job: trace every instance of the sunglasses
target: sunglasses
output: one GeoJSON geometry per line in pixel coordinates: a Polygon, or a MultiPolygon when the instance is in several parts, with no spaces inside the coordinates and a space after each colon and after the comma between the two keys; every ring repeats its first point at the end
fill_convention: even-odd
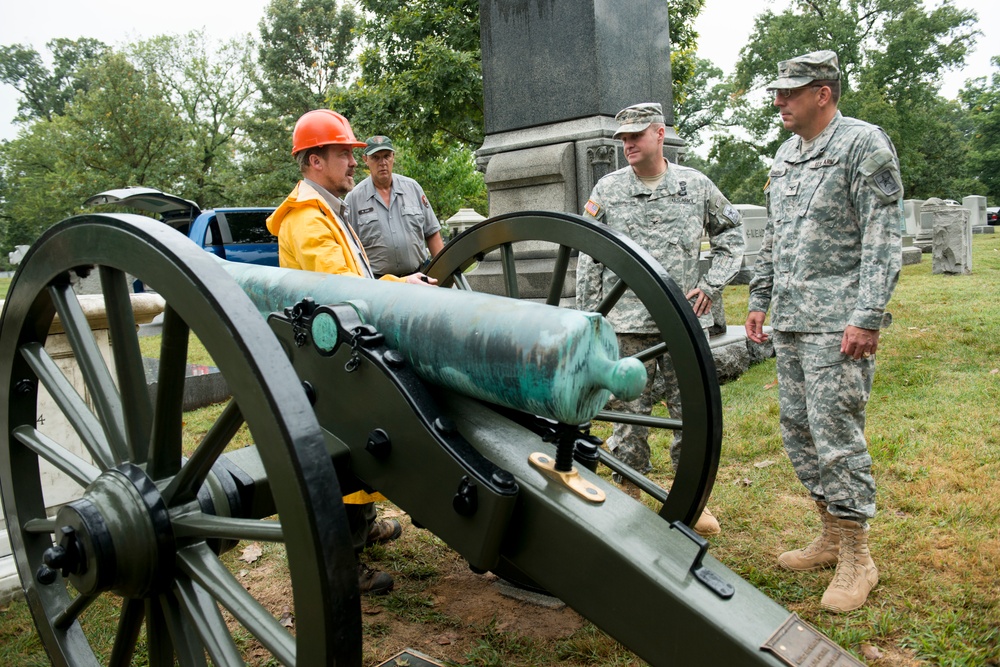
{"type": "Polygon", "coordinates": [[[807,89],[815,89],[822,88],[822,85],[809,85],[798,88],[790,89],[775,89],[773,90],[775,98],[782,100],[787,100],[796,96],[801,92],[807,89]]]}

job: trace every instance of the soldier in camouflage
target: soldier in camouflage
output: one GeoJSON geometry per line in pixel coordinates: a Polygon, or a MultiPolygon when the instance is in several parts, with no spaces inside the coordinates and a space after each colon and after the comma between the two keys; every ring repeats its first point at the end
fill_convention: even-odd
{"type": "MultiPolygon", "coordinates": [[[[585,207],[585,215],[627,235],[656,258],[685,293],[704,329],[712,324],[711,306],[742,266],[744,242],[740,215],[709,178],[696,170],[667,162],[663,156],[665,127],[661,104],[646,103],[630,106],[615,116],[620,125],[614,136],[623,141],[628,166],[607,175],[596,184],[585,207]],[[702,235],[707,231],[714,256],[710,270],[703,276],[698,275],[702,235]]],[[[631,291],[627,291],[607,317],[617,332],[622,355],[631,355],[660,343],[659,330],[647,311],[631,291]]],[[[611,408],[649,415],[655,402],[663,397],[673,418],[682,419],[680,396],[669,354],[646,363],[649,380],[641,398],[625,403],[613,398],[611,408]]],[[[645,474],[651,469],[647,427],[617,424],[607,444],[613,453],[625,463],[645,474]]],[[[592,311],[617,280],[615,275],[583,254],[577,265],[577,306],[592,311]]],[[[707,508],[694,528],[703,535],[717,534],[721,528],[707,508]]],[[[680,433],[676,431],[670,453],[675,469],[681,453],[680,433]]],[[[625,482],[626,490],[637,496],[637,488],[625,482]]]]}
{"type": "Polygon", "coordinates": [[[882,128],[842,115],[837,108],[841,86],[837,55],[830,51],[818,51],[779,63],[779,78],[768,85],[785,127],[795,134],[778,149],[766,188],[768,221],[751,283],[746,331],[751,341],[764,342],[768,337],[763,330],[765,315],[770,308],[779,385],[781,432],[785,448],[798,477],[815,502],[822,521],[822,534],[806,547],[779,555],[780,565],[798,572],[836,566],[834,578],[822,599],[823,607],[836,612],[861,608],[879,577],[868,549],[868,520],[875,516],[875,486],[864,434],[865,409],[871,389],[880,330],[892,319],[885,310],[900,273],[903,190],[894,146],[882,128]]]}

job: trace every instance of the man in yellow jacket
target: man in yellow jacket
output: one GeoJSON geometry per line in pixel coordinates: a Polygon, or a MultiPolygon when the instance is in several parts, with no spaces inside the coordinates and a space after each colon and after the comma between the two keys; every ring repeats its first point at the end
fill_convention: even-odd
{"type": "MultiPolygon", "coordinates": [[[[347,211],[342,200],[354,185],[353,175],[356,164],[353,149],[367,146],[357,140],[346,118],[332,110],[322,109],[307,112],[297,122],[293,132],[293,153],[303,177],[267,221],[268,230],[278,237],[279,263],[282,267],[368,278],[373,276],[364,248],[345,218],[347,211]]],[[[366,544],[391,541],[401,534],[401,525],[395,520],[377,521],[374,501],[384,499],[381,495],[359,491],[343,497],[356,550],[360,552],[366,544]]],[[[384,594],[392,590],[393,580],[387,573],[376,571],[362,564],[358,567],[361,593],[384,594]]],[[[382,280],[431,285],[437,281],[421,273],[401,277],[385,275],[382,280]]]]}

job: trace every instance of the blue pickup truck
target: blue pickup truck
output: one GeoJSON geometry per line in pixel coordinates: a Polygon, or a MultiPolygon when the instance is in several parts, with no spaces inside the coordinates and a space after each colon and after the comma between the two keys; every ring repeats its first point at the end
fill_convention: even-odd
{"type": "Polygon", "coordinates": [[[161,192],[153,188],[129,187],[100,193],[89,198],[84,202],[85,206],[110,205],[153,213],[162,221],[186,235],[199,246],[226,260],[237,262],[273,266],[278,266],[277,239],[266,229],[266,219],[274,211],[274,207],[225,207],[202,211],[195,202],[161,192]]]}

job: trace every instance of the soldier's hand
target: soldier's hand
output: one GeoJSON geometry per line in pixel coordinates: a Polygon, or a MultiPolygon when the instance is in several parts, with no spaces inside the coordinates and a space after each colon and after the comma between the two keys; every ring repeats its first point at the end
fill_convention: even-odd
{"type": "Polygon", "coordinates": [[[768,337],[763,331],[763,325],[765,320],[766,314],[760,311],[750,311],[748,315],[745,325],[746,334],[750,340],[756,343],[763,343],[767,341],[768,337]]]}
{"type": "Polygon", "coordinates": [[[848,355],[855,359],[868,358],[876,353],[880,331],[864,329],[850,325],[845,328],[842,341],[841,353],[848,355]]]}
{"type": "Polygon", "coordinates": [[[692,304],[695,314],[699,317],[711,311],[712,304],[712,300],[704,291],[699,288],[695,288],[686,294],[686,297],[692,304]]]}

